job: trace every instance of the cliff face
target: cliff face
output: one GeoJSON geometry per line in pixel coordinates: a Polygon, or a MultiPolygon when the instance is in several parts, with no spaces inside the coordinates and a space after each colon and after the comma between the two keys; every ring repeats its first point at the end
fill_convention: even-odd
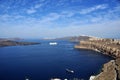
{"type": "Polygon", "coordinates": [[[104,65],[101,73],[96,76],[95,77],[93,80],[120,80],[120,59],[115,59],[117,60],[112,60],[109,62],[105,64],[104,65]]]}
{"type": "Polygon", "coordinates": [[[89,49],[101,52],[104,54],[111,56],[115,58],[116,58],[120,57],[120,41],[111,39],[100,39],[96,40],[92,39],[93,40],[81,41],[80,40],[80,44],[75,46],[75,48],[76,48],[80,49],[78,48],[85,49],[89,49]]]}
{"type": "Polygon", "coordinates": [[[102,53],[106,55],[108,55],[115,58],[115,60],[111,60],[111,61],[103,65],[103,67],[101,73],[95,76],[91,76],[90,79],[91,80],[120,80],[120,42],[119,40],[109,39],[102,39],[96,38],[92,38],[86,41],[80,41],[80,44],[76,45],[75,48],[80,49],[88,49],[97,51],[102,53]]]}
{"type": "Polygon", "coordinates": [[[94,80],[116,80],[117,76],[117,74],[115,68],[115,64],[114,60],[111,61],[105,64],[104,65],[101,73],[94,78],[94,80]]]}

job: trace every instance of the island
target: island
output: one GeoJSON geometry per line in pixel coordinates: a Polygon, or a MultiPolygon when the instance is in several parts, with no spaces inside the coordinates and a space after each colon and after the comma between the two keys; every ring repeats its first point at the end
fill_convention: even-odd
{"type": "Polygon", "coordinates": [[[87,40],[82,41],[82,40],[78,43],[80,44],[75,45],[75,48],[78,49],[87,49],[97,51],[103,54],[110,56],[114,58],[115,59],[108,62],[109,63],[104,64],[102,69],[100,73],[97,75],[91,75],[90,80],[120,80],[120,40],[116,39],[106,39],[102,38],[92,37],[87,40]]]}
{"type": "Polygon", "coordinates": [[[11,40],[5,39],[0,39],[0,47],[15,46],[19,46],[32,45],[39,44],[41,43],[33,42],[23,42],[11,40]]]}
{"type": "Polygon", "coordinates": [[[70,36],[66,37],[56,38],[53,40],[67,40],[71,42],[78,42],[82,40],[87,40],[91,37],[89,36],[81,35],[83,36],[70,36]]]}

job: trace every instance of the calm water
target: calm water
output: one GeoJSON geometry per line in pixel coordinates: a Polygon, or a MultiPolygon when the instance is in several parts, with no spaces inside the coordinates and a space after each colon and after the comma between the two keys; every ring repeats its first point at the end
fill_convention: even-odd
{"type": "Polygon", "coordinates": [[[59,43],[58,44],[57,46],[51,46],[50,47],[49,42],[52,42],[48,40],[44,41],[36,41],[42,43],[38,45],[22,46],[18,46],[6,47],[0,48],[0,80],[25,80],[25,76],[26,77],[30,78],[30,80],[50,80],[50,78],[54,78],[57,77],[62,79],[66,78],[70,79],[77,78],[87,80],[90,76],[91,75],[97,74],[100,70],[103,64],[109,61],[111,58],[104,55],[101,55],[100,53],[88,50],[78,50],[73,48],[74,44],[67,41],[55,41],[59,43]],[[66,68],[74,70],[76,72],[73,74],[67,73],[65,69],[67,69],[66,68]]]}

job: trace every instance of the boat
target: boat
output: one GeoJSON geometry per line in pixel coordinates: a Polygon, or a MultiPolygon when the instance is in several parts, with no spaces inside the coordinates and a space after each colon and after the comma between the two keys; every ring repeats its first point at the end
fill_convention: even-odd
{"type": "Polygon", "coordinates": [[[74,73],[74,71],[69,69],[66,69],[66,71],[70,73],[74,73]]]}
{"type": "Polygon", "coordinates": [[[94,80],[95,78],[95,76],[90,76],[90,79],[88,80],[94,80]]]}
{"type": "Polygon", "coordinates": [[[50,42],[49,45],[57,45],[59,43],[55,42],[50,42]]]}
{"type": "Polygon", "coordinates": [[[25,80],[30,80],[26,75],[25,80]]]}
{"type": "Polygon", "coordinates": [[[25,80],[29,80],[27,77],[25,80]]]}

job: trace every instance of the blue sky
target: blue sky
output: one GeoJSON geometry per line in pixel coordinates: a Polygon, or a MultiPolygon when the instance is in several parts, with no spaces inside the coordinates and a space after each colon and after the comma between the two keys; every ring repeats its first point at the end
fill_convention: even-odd
{"type": "Polygon", "coordinates": [[[0,37],[11,37],[30,38],[52,38],[59,37],[70,36],[87,35],[100,37],[115,38],[120,38],[120,1],[118,0],[0,0],[0,37]]]}

